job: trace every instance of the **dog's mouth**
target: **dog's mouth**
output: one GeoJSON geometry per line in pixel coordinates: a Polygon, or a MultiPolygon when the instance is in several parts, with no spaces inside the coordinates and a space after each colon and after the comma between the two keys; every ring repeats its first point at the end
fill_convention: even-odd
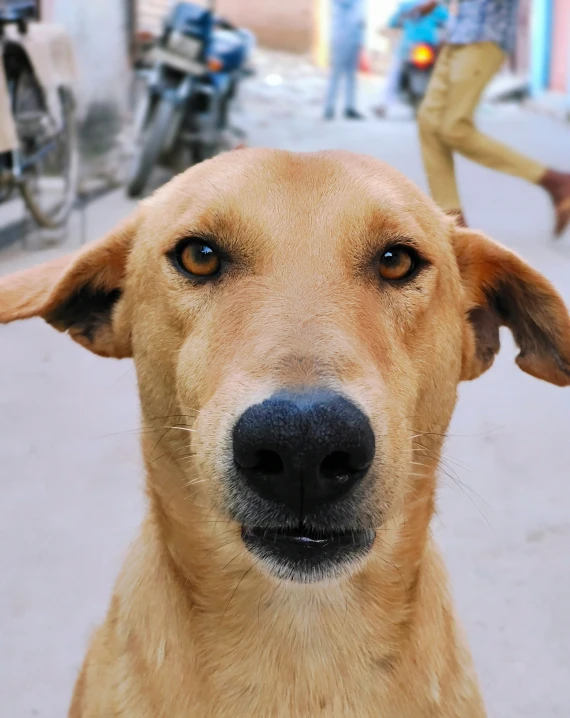
{"type": "Polygon", "coordinates": [[[247,549],[266,566],[272,574],[279,578],[305,583],[334,578],[340,575],[352,563],[364,557],[371,549],[377,533],[372,529],[360,529],[341,531],[321,531],[303,527],[295,528],[269,528],[244,526],[242,528],[242,539],[247,549]]]}

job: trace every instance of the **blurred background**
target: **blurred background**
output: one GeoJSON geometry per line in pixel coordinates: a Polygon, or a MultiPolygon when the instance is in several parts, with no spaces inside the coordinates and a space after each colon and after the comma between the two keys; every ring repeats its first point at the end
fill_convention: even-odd
{"type": "MultiPolygon", "coordinates": [[[[229,0],[181,5],[164,0],[0,0],[0,24],[5,73],[0,73],[0,275],[57,257],[103,235],[132,210],[137,201],[176,173],[219,152],[247,145],[306,151],[339,147],[387,160],[426,190],[415,117],[446,30],[434,43],[417,42],[409,48],[388,106],[384,103],[403,31],[392,21],[401,4],[395,0],[369,0],[363,4],[364,21],[356,90],[357,119],[340,114],[325,120],[333,29],[332,0],[229,0]]],[[[138,413],[133,365],[92,356],[38,320],[0,328],[0,713],[8,718],[65,716],[73,683],[91,631],[102,618],[125,549],[136,533],[144,508],[137,433],[138,413]]],[[[514,367],[515,349],[507,332],[494,369],[475,383],[463,386],[442,464],[439,506],[434,526],[450,569],[458,607],[470,638],[490,716],[541,718],[570,717],[570,405],[567,392],[534,380],[514,367]]],[[[488,87],[476,113],[482,130],[548,165],[570,172],[570,0],[519,0],[514,51],[488,87]]],[[[570,235],[552,241],[553,212],[548,197],[534,186],[458,158],[457,175],[468,223],[510,246],[551,279],[570,304],[570,235]]]]}

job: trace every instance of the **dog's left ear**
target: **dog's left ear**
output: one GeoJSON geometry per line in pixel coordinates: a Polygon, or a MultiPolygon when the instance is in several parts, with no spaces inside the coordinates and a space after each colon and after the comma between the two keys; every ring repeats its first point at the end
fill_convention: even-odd
{"type": "Polygon", "coordinates": [[[469,230],[456,229],[453,240],[457,259],[468,303],[464,345],[462,379],[474,379],[490,367],[499,348],[499,328],[502,324],[510,329],[520,352],[516,360],[519,367],[531,375],[559,386],[570,386],[570,317],[564,302],[551,284],[514,253],[483,235],[469,230]]]}
{"type": "Polygon", "coordinates": [[[59,331],[67,332],[78,343],[101,356],[120,358],[131,356],[130,332],[125,322],[120,320],[121,297],[123,292],[127,260],[136,231],[137,219],[135,214],[102,239],[87,246],[77,252],[17,273],[0,278],[0,324],[40,316],[59,331]]]}

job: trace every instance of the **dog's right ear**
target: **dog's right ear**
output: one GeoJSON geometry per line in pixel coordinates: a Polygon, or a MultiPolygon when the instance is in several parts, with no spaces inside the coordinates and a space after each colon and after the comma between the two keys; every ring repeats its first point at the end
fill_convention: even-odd
{"type": "Polygon", "coordinates": [[[136,213],[102,239],[87,246],[77,252],[17,273],[0,278],[0,324],[33,317],[41,317],[60,331],[67,332],[78,343],[99,355],[118,358],[131,356],[130,331],[125,321],[118,321],[121,298],[123,292],[127,260],[136,233],[137,219],[136,213]]]}
{"type": "Polygon", "coordinates": [[[559,386],[570,386],[570,315],[560,295],[548,281],[513,252],[477,232],[456,228],[453,243],[467,301],[467,321],[465,325],[463,367],[462,379],[475,379],[491,366],[500,348],[499,327],[507,326],[520,350],[516,362],[521,369],[531,375],[559,386]]]}

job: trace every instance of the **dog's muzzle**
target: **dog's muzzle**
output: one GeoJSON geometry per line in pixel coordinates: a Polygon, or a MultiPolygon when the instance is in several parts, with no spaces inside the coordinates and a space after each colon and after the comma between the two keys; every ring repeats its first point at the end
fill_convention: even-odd
{"type": "Polygon", "coordinates": [[[261,403],[249,407],[238,420],[233,430],[233,454],[235,471],[234,496],[239,495],[237,512],[242,522],[242,538],[247,548],[279,577],[302,581],[312,581],[333,576],[347,563],[366,554],[374,544],[375,532],[372,526],[362,525],[360,507],[363,490],[375,453],[375,437],[368,418],[352,401],[337,393],[325,390],[298,393],[280,392],[261,403]]]}

